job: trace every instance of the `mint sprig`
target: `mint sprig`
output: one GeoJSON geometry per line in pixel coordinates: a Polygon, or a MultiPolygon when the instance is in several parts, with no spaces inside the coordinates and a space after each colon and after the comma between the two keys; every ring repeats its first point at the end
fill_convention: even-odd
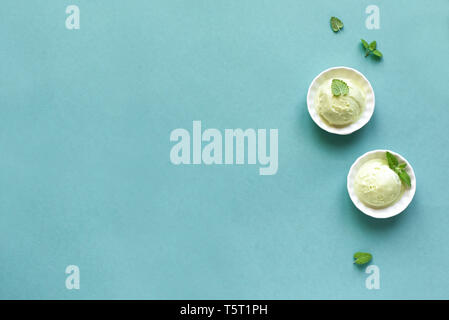
{"type": "Polygon", "coordinates": [[[370,56],[368,55],[372,54],[380,59],[383,55],[377,48],[377,42],[375,41],[371,41],[373,42],[369,43],[363,39],[361,39],[361,42],[365,50],[365,57],[370,56]]]}
{"type": "Polygon", "coordinates": [[[358,265],[362,265],[367,263],[371,261],[372,260],[372,256],[370,253],[360,252],[356,252],[353,257],[355,259],[353,263],[357,264],[358,265]]]}
{"type": "Polygon", "coordinates": [[[411,187],[411,179],[405,169],[407,165],[406,163],[399,163],[397,158],[394,155],[387,151],[386,153],[386,157],[389,167],[398,175],[400,179],[407,187],[411,187]]]}
{"type": "Polygon", "coordinates": [[[338,32],[339,30],[343,28],[344,25],[342,21],[336,17],[331,17],[330,22],[331,28],[334,32],[338,32]]]}
{"type": "Polygon", "coordinates": [[[349,93],[349,88],[347,84],[343,81],[338,79],[333,79],[331,85],[331,89],[334,96],[336,96],[345,95],[349,93]]]}

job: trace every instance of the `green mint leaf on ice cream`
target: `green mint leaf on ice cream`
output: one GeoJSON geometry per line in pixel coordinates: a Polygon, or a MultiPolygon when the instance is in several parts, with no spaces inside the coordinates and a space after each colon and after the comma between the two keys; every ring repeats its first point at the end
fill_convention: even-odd
{"type": "Polygon", "coordinates": [[[396,157],[394,155],[387,151],[386,154],[386,156],[390,169],[394,170],[398,165],[398,161],[396,157]]]}
{"type": "Polygon", "coordinates": [[[401,163],[400,165],[397,159],[394,155],[387,151],[386,154],[387,161],[390,168],[391,169],[398,175],[400,179],[407,187],[411,187],[411,179],[405,169],[407,165],[406,163],[401,163]]]}
{"type": "Polygon", "coordinates": [[[331,28],[334,32],[338,32],[339,30],[343,28],[344,25],[342,21],[336,17],[331,17],[330,22],[331,28]]]}
{"type": "Polygon", "coordinates": [[[343,81],[338,79],[333,79],[331,84],[332,94],[335,96],[345,95],[349,93],[349,88],[347,84],[343,81]]]}
{"type": "Polygon", "coordinates": [[[380,59],[383,55],[377,48],[377,43],[376,41],[372,41],[372,42],[368,44],[367,40],[361,39],[361,42],[365,50],[365,57],[370,56],[368,55],[372,54],[380,59]]]}
{"type": "Polygon", "coordinates": [[[353,257],[355,259],[354,262],[355,264],[362,265],[367,263],[371,261],[372,260],[372,256],[370,253],[360,252],[356,252],[353,257]]]}
{"type": "Polygon", "coordinates": [[[397,173],[398,173],[399,178],[409,187],[411,187],[411,179],[410,177],[404,169],[398,169],[397,173]]]}
{"type": "Polygon", "coordinates": [[[401,163],[400,165],[399,163],[399,168],[403,169],[408,165],[405,163],[401,163]]]}

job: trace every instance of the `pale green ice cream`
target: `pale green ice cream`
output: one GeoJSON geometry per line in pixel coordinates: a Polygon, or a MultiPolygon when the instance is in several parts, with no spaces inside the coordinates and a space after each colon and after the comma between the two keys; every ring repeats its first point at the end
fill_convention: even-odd
{"type": "Polygon", "coordinates": [[[400,198],[402,191],[402,184],[397,174],[389,168],[387,161],[383,159],[372,159],[374,160],[367,161],[358,171],[356,175],[354,185],[356,194],[361,201],[370,206],[377,208],[385,207],[390,205],[400,198]]]}
{"type": "Polygon", "coordinates": [[[349,92],[347,95],[333,96],[331,88],[332,79],[328,80],[320,87],[316,101],[315,107],[320,116],[329,124],[333,126],[346,126],[358,120],[365,107],[365,97],[360,88],[354,85],[350,80],[342,79],[349,87],[349,92]]]}

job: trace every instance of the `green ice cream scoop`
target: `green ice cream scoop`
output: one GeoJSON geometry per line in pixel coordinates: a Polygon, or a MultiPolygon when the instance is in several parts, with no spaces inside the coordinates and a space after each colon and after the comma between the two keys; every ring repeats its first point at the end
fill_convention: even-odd
{"type": "Polygon", "coordinates": [[[387,161],[383,159],[373,159],[362,165],[356,175],[354,185],[356,193],[359,199],[366,204],[373,207],[378,208],[389,206],[400,198],[402,190],[402,184],[397,174],[389,168],[387,161]]]}
{"type": "Polygon", "coordinates": [[[331,89],[331,80],[324,83],[320,88],[315,106],[320,116],[329,124],[335,126],[346,126],[358,120],[364,109],[365,105],[365,98],[360,88],[352,84],[349,80],[345,80],[349,87],[349,93],[346,95],[334,96],[331,89]]]}

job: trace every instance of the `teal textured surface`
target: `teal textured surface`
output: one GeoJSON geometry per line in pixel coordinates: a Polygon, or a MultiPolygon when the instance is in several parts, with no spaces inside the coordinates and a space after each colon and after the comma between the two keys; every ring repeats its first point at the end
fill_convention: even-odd
{"type": "Polygon", "coordinates": [[[268,1],[244,0],[76,1],[81,13],[81,29],[68,31],[65,26],[67,4],[57,0],[36,1],[2,0],[0,14],[0,106],[0,298],[87,299],[99,298],[146,299],[370,299],[449,298],[449,208],[447,190],[449,171],[449,78],[449,1],[304,1],[290,0],[268,1]],[[279,170],[274,176],[260,176],[257,165],[173,165],[170,161],[170,131],[180,127],[191,131],[193,120],[201,120],[204,128],[273,128],[279,130],[279,170]],[[414,200],[406,211],[392,219],[376,220],[362,214],[353,205],[346,191],[346,176],[353,161],[368,150],[391,149],[403,155],[413,165],[418,183],[414,200]],[[313,78],[326,68],[345,65],[361,71],[373,85],[377,105],[370,123],[350,136],[331,135],[318,128],[307,113],[306,91],[313,78]],[[380,290],[368,290],[365,286],[366,270],[351,263],[355,251],[369,251],[380,270],[380,290]],[[380,61],[365,57],[359,39],[376,40],[385,58],[380,61]],[[66,290],[65,267],[72,264],[80,267],[80,290],[66,290]],[[367,30],[365,8],[372,3],[380,8],[380,30],[367,30]],[[330,29],[329,18],[335,15],[344,22],[344,29],[335,35],[330,29]]]}

